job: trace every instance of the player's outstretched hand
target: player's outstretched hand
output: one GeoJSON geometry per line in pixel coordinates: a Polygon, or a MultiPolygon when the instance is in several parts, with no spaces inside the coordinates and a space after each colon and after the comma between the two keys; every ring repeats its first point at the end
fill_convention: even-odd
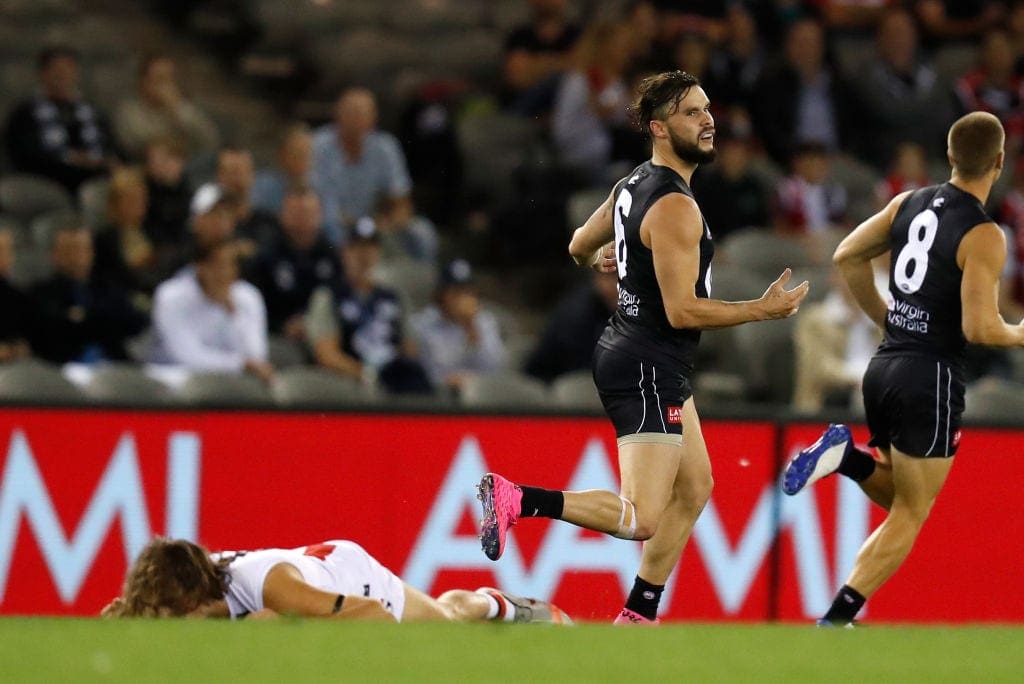
{"type": "Polygon", "coordinates": [[[809,290],[809,282],[805,281],[790,290],[786,290],[785,286],[791,278],[792,272],[790,268],[786,268],[782,273],[768,288],[760,300],[763,306],[766,319],[776,319],[789,317],[797,313],[801,302],[806,296],[809,290]]]}
{"type": "Polygon", "coordinates": [[[591,267],[600,272],[615,272],[617,268],[615,253],[614,242],[609,242],[601,248],[597,250],[591,263],[591,267]]]}

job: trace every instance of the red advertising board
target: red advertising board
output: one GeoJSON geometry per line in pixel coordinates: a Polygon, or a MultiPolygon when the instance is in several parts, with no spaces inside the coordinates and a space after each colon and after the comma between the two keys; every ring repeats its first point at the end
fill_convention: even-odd
{"type": "MultiPolygon", "coordinates": [[[[407,581],[431,592],[486,584],[553,599],[579,619],[608,620],[619,609],[637,566],[640,545],[586,532],[567,524],[531,519],[517,525],[502,561],[493,564],[482,555],[476,535],[475,483],[491,469],[523,482],[565,489],[617,488],[614,437],[605,420],[576,418],[98,411],[7,409],[0,412],[0,614],[94,614],[118,591],[129,557],[155,533],[195,538],[213,550],[298,545],[339,537],[358,541],[407,581]]],[[[830,599],[846,563],[878,515],[830,480],[792,499],[781,497],[775,484],[780,428],[773,422],[704,422],[704,433],[714,464],[716,490],[665,596],[665,619],[805,620],[830,599]]],[[[1024,475],[1024,465],[1014,460],[1020,432],[966,431],[959,463],[908,566],[870,603],[870,617],[881,620],[1024,620],[1024,576],[1001,543],[1024,532],[1021,521],[1013,519],[1009,488],[1024,475]]],[[[796,426],[785,430],[785,448],[817,438],[820,426],[796,426]]]]}

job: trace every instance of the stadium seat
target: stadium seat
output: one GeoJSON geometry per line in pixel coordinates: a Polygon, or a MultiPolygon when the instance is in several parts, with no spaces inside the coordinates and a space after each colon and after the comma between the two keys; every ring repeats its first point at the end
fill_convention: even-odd
{"type": "Polygon", "coordinates": [[[966,393],[964,419],[981,422],[1004,422],[1018,424],[1024,414],[1024,383],[992,377],[986,377],[978,380],[967,387],[966,393]]]}
{"type": "Polygon", "coordinates": [[[302,366],[307,364],[309,360],[303,343],[280,335],[271,335],[268,340],[268,354],[270,363],[276,368],[281,369],[296,366],[302,366]]]}
{"type": "Polygon", "coordinates": [[[69,193],[60,185],[48,179],[28,174],[12,174],[0,178],[0,206],[4,207],[4,212],[13,216],[23,222],[28,223],[38,216],[51,211],[73,209],[73,200],[69,193]]]}
{"type": "Polygon", "coordinates": [[[522,368],[529,356],[537,346],[538,340],[537,336],[524,333],[503,334],[504,343],[506,354],[506,365],[511,368],[522,368]]]}
{"type": "Polygon", "coordinates": [[[177,397],[181,402],[221,407],[238,406],[266,406],[271,404],[271,395],[265,386],[256,377],[246,374],[192,372],[177,391],[177,397]]]}
{"type": "Polygon", "coordinates": [[[551,397],[556,407],[567,409],[585,411],[602,411],[602,405],[594,384],[592,372],[588,370],[580,370],[558,376],[551,384],[551,397]]]}
{"type": "Polygon", "coordinates": [[[858,222],[873,214],[876,209],[876,189],[881,177],[874,169],[862,162],[844,154],[834,155],[832,165],[831,180],[846,189],[847,195],[847,208],[846,215],[854,222],[858,222]]]}
{"type": "Polygon", "coordinates": [[[573,231],[576,227],[582,226],[593,213],[608,197],[608,189],[589,189],[577,192],[570,196],[568,201],[567,212],[570,227],[573,231]]]}
{"type": "Polygon", "coordinates": [[[14,239],[15,246],[18,247],[27,243],[30,241],[30,234],[24,224],[15,217],[3,214],[0,214],[0,230],[10,230],[14,239]]]}
{"type": "Polygon", "coordinates": [[[533,122],[527,119],[503,114],[478,114],[462,117],[457,124],[457,133],[460,152],[465,165],[465,175],[474,190],[482,190],[499,203],[512,195],[514,186],[513,175],[527,157],[528,150],[536,139],[538,134],[533,122]],[[495,136],[495,131],[501,131],[501,136],[495,136]]]}
{"type": "Polygon", "coordinates": [[[109,178],[103,177],[84,182],[80,187],[78,193],[78,201],[81,211],[82,217],[88,226],[95,231],[104,223],[107,213],[107,203],[110,185],[109,178]]]}
{"type": "Polygon", "coordinates": [[[173,402],[174,398],[169,389],[162,383],[150,377],[139,367],[132,364],[104,364],[94,368],[83,392],[91,399],[107,403],[146,406],[163,406],[173,402]]]}
{"type": "Polygon", "coordinates": [[[376,276],[381,284],[385,285],[397,291],[406,307],[406,313],[410,313],[424,306],[432,300],[436,289],[438,276],[436,268],[430,264],[406,259],[396,259],[385,262],[381,262],[376,269],[376,276]]]}
{"type": "Polygon", "coordinates": [[[353,380],[344,378],[324,369],[313,367],[293,367],[279,371],[271,385],[271,393],[276,403],[282,406],[318,408],[335,407],[350,407],[375,403],[376,393],[372,390],[353,380]]]}
{"type": "Polygon", "coordinates": [[[788,404],[791,400],[794,383],[795,367],[793,337],[795,319],[791,317],[786,319],[758,322],[737,326],[734,331],[737,348],[737,358],[743,369],[743,376],[747,383],[749,398],[781,404],[788,404]]]}
{"type": "Polygon", "coordinates": [[[542,382],[515,372],[498,372],[476,375],[470,378],[459,394],[460,403],[466,407],[476,409],[495,409],[504,408],[525,410],[534,409],[543,409],[550,406],[551,402],[546,387],[542,382]]]}
{"type": "Polygon", "coordinates": [[[30,244],[21,244],[16,249],[15,260],[9,276],[12,282],[22,288],[28,288],[52,274],[52,265],[46,248],[30,244]]]}
{"type": "MultiPolygon", "coordinates": [[[[801,243],[794,239],[781,236],[768,229],[760,228],[748,228],[730,234],[723,240],[721,247],[723,260],[747,269],[752,273],[769,278],[768,282],[764,283],[765,287],[787,267],[795,268],[801,266],[810,265],[810,259],[801,243]]],[[[718,280],[715,275],[716,265],[712,265],[713,291],[718,280]]],[[[759,296],[764,292],[763,288],[753,296],[759,296]]]]}
{"type": "Polygon", "coordinates": [[[73,211],[65,209],[60,209],[39,215],[30,223],[30,230],[33,244],[40,249],[49,250],[53,233],[55,227],[67,222],[73,222],[81,219],[81,215],[73,211]]]}
{"type": "Polygon", "coordinates": [[[401,0],[388,17],[388,24],[397,31],[424,37],[431,33],[450,31],[463,31],[470,30],[480,25],[481,17],[481,3],[459,2],[444,2],[417,0],[401,0]]]}
{"type": "Polygon", "coordinates": [[[34,404],[59,403],[82,403],[84,397],[82,392],[72,383],[64,377],[58,367],[36,359],[29,359],[0,366],[0,401],[34,404]]]}

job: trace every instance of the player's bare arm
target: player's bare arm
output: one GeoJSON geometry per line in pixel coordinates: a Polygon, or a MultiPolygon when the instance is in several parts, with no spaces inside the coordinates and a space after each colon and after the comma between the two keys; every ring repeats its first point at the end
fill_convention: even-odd
{"type": "Polygon", "coordinates": [[[300,572],[292,565],[281,562],[270,570],[264,582],[263,597],[265,607],[280,614],[288,614],[309,617],[387,621],[394,622],[395,618],[375,599],[349,595],[344,596],[339,610],[335,611],[338,601],[338,594],[320,590],[305,582],[300,572]]]}
{"type": "Polygon", "coordinates": [[[840,243],[833,257],[833,262],[847,283],[858,304],[868,317],[880,327],[884,329],[887,312],[886,304],[876,288],[871,260],[890,250],[889,237],[891,225],[899,208],[910,193],[906,192],[896,196],[881,210],[863,222],[840,243]]]}
{"type": "Polygon", "coordinates": [[[594,212],[583,225],[575,230],[569,245],[569,252],[577,265],[591,267],[603,272],[611,272],[616,270],[613,238],[614,234],[613,219],[614,189],[609,196],[594,212]]]}
{"type": "Polygon", "coordinates": [[[998,307],[999,280],[1006,256],[1006,246],[1004,232],[995,223],[987,223],[975,227],[964,236],[958,250],[957,259],[963,273],[961,284],[962,322],[964,335],[968,342],[994,346],[1024,346],[1024,328],[1020,325],[1010,325],[1005,322],[998,307]]]}
{"type": "Polygon", "coordinates": [[[682,194],[672,193],[657,200],[647,212],[640,229],[641,240],[652,250],[655,272],[665,305],[667,318],[674,328],[708,329],[733,326],[748,322],[789,317],[796,313],[809,288],[807,280],[789,291],[784,288],[792,273],[787,268],[758,300],[731,302],[697,297],[694,285],[698,279],[700,266],[700,243],[704,228],[699,208],[693,199],[682,194]]]}

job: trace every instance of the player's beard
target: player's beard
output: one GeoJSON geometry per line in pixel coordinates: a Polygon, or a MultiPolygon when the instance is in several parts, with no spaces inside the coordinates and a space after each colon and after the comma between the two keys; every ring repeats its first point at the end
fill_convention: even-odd
{"type": "Polygon", "coordinates": [[[684,162],[692,164],[700,164],[712,162],[716,156],[716,151],[713,146],[710,150],[702,149],[699,145],[699,141],[696,143],[690,143],[679,136],[670,128],[668,128],[669,137],[674,153],[684,162]]]}

